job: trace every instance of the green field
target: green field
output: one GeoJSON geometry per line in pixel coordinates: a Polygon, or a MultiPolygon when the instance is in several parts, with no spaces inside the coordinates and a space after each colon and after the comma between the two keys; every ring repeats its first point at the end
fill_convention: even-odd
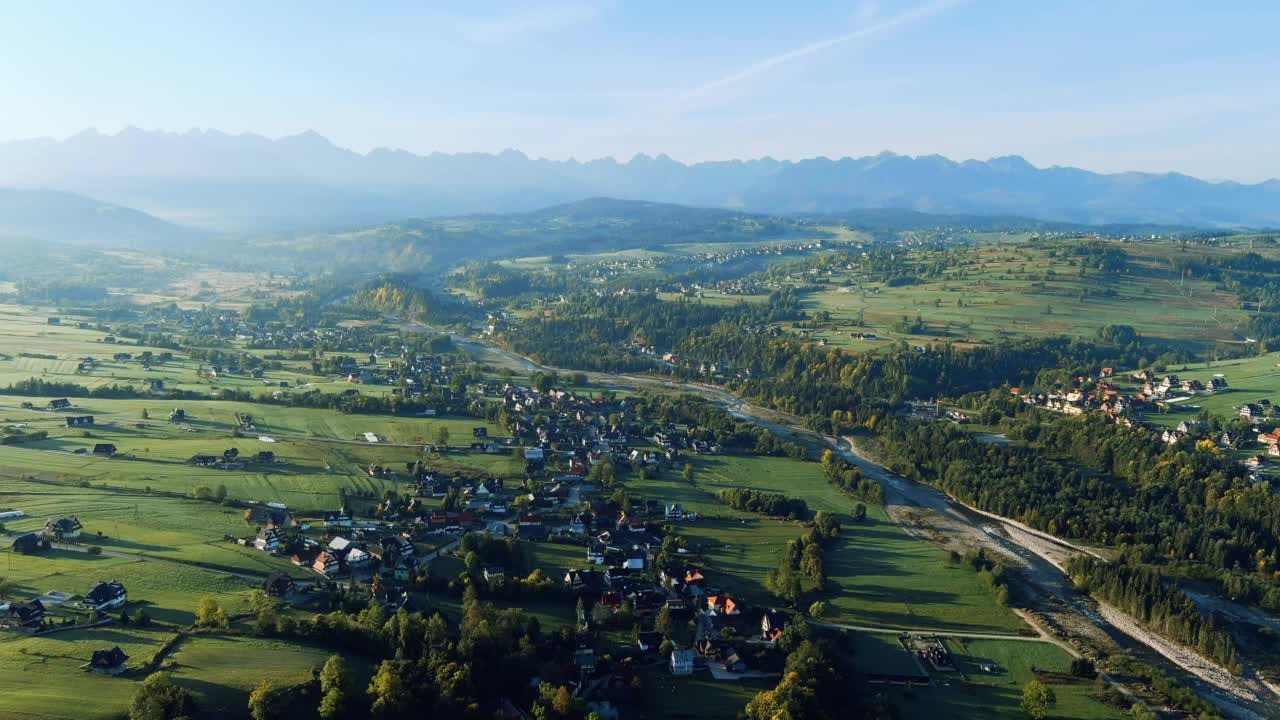
{"type": "Polygon", "coordinates": [[[128,494],[97,489],[64,489],[23,481],[11,481],[0,499],[4,506],[23,510],[29,517],[7,522],[6,528],[11,534],[39,530],[47,519],[75,514],[84,526],[83,545],[96,545],[108,553],[122,553],[204,566],[209,568],[262,575],[281,570],[302,577],[308,576],[284,559],[224,540],[224,534],[240,537],[252,534],[257,529],[243,520],[243,510],[214,503],[132,493],[128,494]]]}
{"type": "Polygon", "coordinates": [[[870,506],[866,520],[856,524],[849,515],[856,501],[826,482],[817,463],[777,458],[718,456],[701,456],[694,459],[697,470],[693,487],[677,477],[643,482],[628,481],[628,489],[637,494],[673,502],[712,517],[678,525],[679,531],[706,555],[709,580],[755,605],[776,602],[762,589],[766,573],[777,567],[786,543],[804,532],[800,523],[758,517],[744,524],[735,519],[753,515],[722,506],[714,495],[722,488],[743,487],[776,492],[805,500],[811,509],[837,513],[847,531],[825,553],[829,591],[821,596],[831,607],[830,622],[883,627],[1016,633],[1026,625],[1009,610],[998,605],[974,573],[950,565],[945,552],[907,535],[888,520],[879,507],[870,506]]]}
{"type": "MultiPolygon", "coordinates": [[[[374,463],[403,472],[406,464],[424,458],[422,443],[431,442],[438,427],[448,427],[452,445],[469,445],[474,427],[487,426],[491,438],[503,437],[498,428],[479,420],[456,418],[419,418],[345,414],[340,411],[220,401],[195,401],[178,403],[188,414],[188,421],[178,426],[165,420],[174,403],[148,400],[76,399],[66,414],[20,408],[24,399],[42,408],[49,399],[0,396],[0,422],[26,431],[47,430],[49,440],[0,447],[0,471],[10,476],[32,476],[45,480],[67,482],[87,481],[136,490],[148,488],[189,495],[196,487],[225,485],[231,498],[260,502],[283,502],[292,507],[316,510],[335,506],[341,488],[378,495],[395,485],[395,480],[370,477],[365,470],[374,463]],[[240,471],[190,467],[186,462],[195,454],[219,455],[230,447],[249,458],[264,450],[276,453],[277,462],[264,464],[250,462],[240,471]],[[93,414],[96,424],[90,428],[67,428],[62,418],[68,414],[93,414]],[[237,412],[253,415],[257,430],[234,438],[237,412]],[[96,443],[116,444],[118,455],[110,459],[90,454],[96,443]],[[376,433],[384,442],[368,443],[363,433],[376,433]],[[151,419],[141,419],[144,409],[151,419]]],[[[523,471],[523,464],[513,456],[458,452],[424,459],[444,472],[512,476],[523,471]]]]}
{"type": "Polygon", "coordinates": [[[87,662],[94,651],[119,646],[130,656],[130,667],[144,662],[173,634],[165,631],[113,627],[70,631],[39,637],[28,637],[12,633],[0,633],[0,715],[6,718],[76,720],[115,719],[121,717],[136,687],[136,682],[129,679],[108,677],[86,672],[79,667],[87,662]]]}
{"type": "MultiPolygon", "coordinates": [[[[171,656],[171,676],[175,683],[192,691],[197,696],[198,716],[208,718],[238,717],[243,715],[249,692],[264,679],[280,686],[293,685],[310,679],[313,671],[319,669],[333,652],[320,647],[272,639],[214,635],[199,635],[185,640],[171,656]]],[[[353,666],[367,676],[365,664],[353,659],[353,666]]]]}
{"type": "MultiPolygon", "coordinates": [[[[1227,392],[1201,393],[1173,405],[1173,409],[1167,414],[1152,412],[1146,414],[1143,418],[1157,425],[1173,426],[1204,411],[1231,420],[1238,416],[1238,410],[1243,405],[1265,399],[1275,403],[1280,402],[1280,353],[1270,353],[1258,357],[1171,366],[1165,372],[1175,374],[1181,379],[1196,379],[1207,385],[1214,375],[1222,373],[1229,385],[1227,392]]],[[[1141,383],[1130,383],[1126,374],[1118,383],[1131,389],[1140,388],[1141,383]]],[[[1183,394],[1171,393],[1171,397],[1183,394]]]]}
{"type": "MultiPolygon", "coordinates": [[[[963,675],[932,673],[938,686],[907,689],[898,686],[868,685],[867,689],[887,693],[906,718],[980,718],[1025,716],[1020,706],[1022,687],[1039,672],[1055,694],[1057,701],[1049,715],[1053,718],[1086,720],[1129,717],[1127,712],[1102,703],[1092,697],[1094,682],[1068,676],[1071,657],[1062,649],[1050,643],[948,638],[944,641],[963,675]],[[982,672],[983,664],[995,665],[996,673],[982,672]]],[[[860,671],[893,672],[904,667],[914,671],[914,663],[892,636],[880,638],[857,637],[858,656],[854,659],[860,671]]]]}
{"type": "MultiPolygon", "coordinates": [[[[877,347],[902,338],[914,343],[948,340],[963,343],[984,343],[1006,338],[1058,335],[1090,337],[1106,323],[1132,324],[1144,336],[1170,339],[1204,346],[1221,341],[1235,341],[1246,318],[1235,298],[1209,281],[1182,278],[1169,269],[1168,258],[1177,251],[1175,245],[1155,243],[1124,243],[1123,248],[1129,255],[1129,270],[1122,274],[1088,270],[1082,276],[1077,258],[1048,254],[1057,244],[1002,243],[950,248],[944,251],[911,250],[909,257],[923,265],[938,262],[949,263],[941,275],[895,288],[845,269],[820,278],[827,288],[806,293],[805,306],[810,313],[829,311],[831,319],[809,333],[833,346],[861,350],[877,347]],[[927,326],[924,333],[907,335],[894,327],[905,316],[914,320],[918,314],[927,326]],[[851,333],[874,333],[878,339],[870,341],[851,338],[851,333]],[[854,326],[861,312],[865,325],[854,326]]],[[[793,281],[807,283],[813,279],[798,276],[793,281]]]]}

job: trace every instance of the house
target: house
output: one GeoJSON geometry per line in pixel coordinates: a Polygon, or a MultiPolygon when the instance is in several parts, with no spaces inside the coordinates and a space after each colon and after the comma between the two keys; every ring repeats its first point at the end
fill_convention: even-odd
{"type": "Polygon", "coordinates": [[[37,533],[26,533],[16,537],[13,542],[12,549],[16,552],[26,555],[32,554],[46,548],[46,543],[37,533]]]}
{"type": "Polygon", "coordinates": [[[328,550],[332,552],[340,558],[344,556],[353,548],[353,544],[348,538],[337,536],[330,540],[327,546],[328,550]]]}
{"type": "Polygon", "coordinates": [[[1261,467],[1265,463],[1265,459],[1263,456],[1254,454],[1250,456],[1245,462],[1246,466],[1253,468],[1261,467]]]}
{"type": "Polygon", "coordinates": [[[531,525],[521,524],[517,526],[517,537],[522,540],[533,541],[541,541],[546,539],[549,535],[549,528],[542,525],[531,525]]]}
{"type": "Polygon", "coordinates": [[[314,571],[327,577],[339,573],[340,565],[338,557],[332,553],[325,551],[321,551],[316,557],[311,567],[314,571]]]}
{"type": "Polygon", "coordinates": [[[117,452],[117,448],[114,444],[106,443],[99,443],[94,445],[92,453],[96,455],[102,455],[108,457],[114,456],[117,452]]]}
{"type": "Polygon", "coordinates": [[[707,612],[712,615],[731,616],[738,615],[740,610],[736,602],[730,597],[726,595],[711,595],[707,597],[707,612]]]}
{"type": "Polygon", "coordinates": [[[660,634],[654,631],[643,631],[638,634],[636,642],[638,650],[646,653],[655,651],[660,646],[662,639],[660,634]]]}
{"type": "Polygon", "coordinates": [[[345,558],[348,565],[353,570],[361,568],[365,566],[371,562],[372,556],[369,552],[362,548],[358,547],[353,547],[347,553],[345,558]]]}
{"type": "Polygon", "coordinates": [[[47,612],[40,600],[36,599],[26,603],[11,603],[8,608],[7,616],[5,620],[7,624],[14,627],[37,628],[43,625],[47,612]]]}
{"type": "Polygon", "coordinates": [[[695,652],[689,648],[671,651],[670,668],[673,675],[691,675],[693,671],[695,652]]]}
{"type": "Polygon", "coordinates": [[[122,650],[118,645],[110,650],[94,651],[88,664],[88,669],[97,673],[112,675],[116,675],[124,672],[129,657],[122,650]]]}
{"type": "Polygon", "coordinates": [[[267,552],[274,552],[280,545],[284,537],[284,532],[280,527],[274,526],[268,526],[260,528],[254,542],[254,546],[259,550],[267,552]]]}
{"type": "Polygon", "coordinates": [[[85,604],[91,608],[100,611],[119,608],[126,604],[128,598],[126,589],[117,579],[109,582],[98,581],[85,596],[85,604]]]}
{"type": "Polygon", "coordinates": [[[665,515],[667,520],[680,520],[685,517],[685,513],[682,507],[678,504],[668,504],[665,509],[665,515]]]}
{"type": "Polygon", "coordinates": [[[1225,377],[1220,376],[1216,376],[1210,379],[1210,384],[1208,388],[1210,392],[1218,392],[1226,390],[1229,387],[1225,377]]]}
{"type": "Polygon", "coordinates": [[[1259,443],[1270,445],[1273,444],[1280,443],[1280,430],[1272,430],[1257,434],[1257,439],[1259,443]]]}
{"type": "Polygon", "coordinates": [[[48,317],[46,321],[47,325],[54,326],[58,326],[62,323],[60,317],[48,317]]]}
{"type": "Polygon", "coordinates": [[[83,527],[75,516],[69,516],[47,521],[43,532],[59,541],[76,540],[81,534],[83,527]]]}
{"type": "Polygon", "coordinates": [[[350,527],[352,524],[352,514],[348,508],[344,507],[336,511],[330,512],[326,512],[323,517],[324,526],[339,527],[350,527]]]}
{"type": "Polygon", "coordinates": [[[380,543],[382,550],[382,556],[384,560],[393,563],[403,559],[416,559],[416,549],[412,542],[403,536],[390,536],[382,539],[380,543]]]}
{"type": "Polygon", "coordinates": [[[582,674],[592,674],[595,670],[595,657],[594,650],[589,648],[584,648],[576,651],[574,657],[574,664],[582,674]]]}
{"type": "Polygon", "coordinates": [[[788,619],[786,615],[775,610],[772,609],[764,611],[761,622],[761,635],[762,639],[772,642],[777,640],[788,625],[788,619]]]}
{"type": "Polygon", "coordinates": [[[293,581],[287,574],[280,572],[274,572],[264,581],[263,589],[268,596],[280,598],[285,597],[293,591],[295,586],[293,581]]]}
{"type": "Polygon", "coordinates": [[[584,587],[586,583],[586,575],[581,569],[572,569],[566,572],[563,581],[566,587],[572,590],[578,590],[584,587]]]}
{"type": "Polygon", "coordinates": [[[319,549],[312,547],[308,547],[290,556],[290,560],[293,565],[300,567],[312,567],[320,553],[319,549]]]}
{"type": "Polygon", "coordinates": [[[85,416],[69,416],[65,418],[66,427],[81,427],[94,425],[95,420],[94,416],[89,415],[85,416]]]}
{"type": "Polygon", "coordinates": [[[725,670],[735,673],[742,673],[747,671],[748,667],[745,661],[736,651],[731,651],[724,659],[723,663],[725,670]]]}
{"type": "Polygon", "coordinates": [[[53,411],[59,411],[68,409],[72,407],[71,400],[64,398],[59,399],[54,399],[49,401],[47,405],[47,409],[53,411]]]}
{"type": "Polygon", "coordinates": [[[185,422],[186,418],[185,410],[178,408],[174,408],[171,412],[168,418],[170,422],[175,423],[185,422]]]}
{"type": "Polygon", "coordinates": [[[491,566],[483,569],[483,576],[486,581],[491,583],[505,578],[505,572],[503,567],[499,566],[491,566]]]}
{"type": "Polygon", "coordinates": [[[1252,403],[1247,403],[1239,409],[1239,416],[1246,419],[1261,418],[1264,414],[1263,410],[1259,405],[1252,403]]]}
{"type": "Polygon", "coordinates": [[[589,564],[598,565],[604,564],[605,560],[606,547],[605,544],[597,541],[593,541],[588,545],[587,556],[587,561],[589,564]]]}

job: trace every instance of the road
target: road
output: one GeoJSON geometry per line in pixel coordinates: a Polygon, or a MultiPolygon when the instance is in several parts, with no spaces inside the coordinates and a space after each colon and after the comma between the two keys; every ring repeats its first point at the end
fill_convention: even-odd
{"type": "Polygon", "coordinates": [[[1027,636],[1011,634],[956,631],[943,631],[924,628],[890,628],[831,623],[809,620],[809,624],[819,627],[842,629],[868,633],[901,635],[902,634],[925,635],[966,639],[980,639],[1018,641],[1038,643],[1047,642],[1044,638],[1037,636],[1027,636]]]}
{"type": "MultiPolygon", "coordinates": [[[[926,542],[986,547],[1017,562],[1022,583],[1064,614],[1135,653],[1140,661],[1159,666],[1195,689],[1197,693],[1217,706],[1226,716],[1236,718],[1280,718],[1280,695],[1247,667],[1241,677],[1147,631],[1136,622],[1113,608],[1099,605],[1075,589],[1060,567],[1062,559],[1082,549],[1065,545],[1007,519],[977,513],[934,488],[899,477],[863,453],[851,439],[823,436],[804,428],[801,419],[750,404],[723,389],[700,383],[679,383],[661,378],[589,372],[589,381],[608,386],[689,392],[703,396],[735,415],[816,450],[830,448],[884,486],[886,510],[904,531],[926,542]],[[920,516],[927,516],[926,526],[920,526],[920,516]]],[[[454,344],[471,353],[478,361],[522,372],[576,372],[547,366],[490,345],[453,335],[454,344]]]]}

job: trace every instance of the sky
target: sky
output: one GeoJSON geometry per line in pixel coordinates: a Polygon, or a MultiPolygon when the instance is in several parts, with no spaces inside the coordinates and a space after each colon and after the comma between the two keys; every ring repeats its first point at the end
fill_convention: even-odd
{"type": "Polygon", "coordinates": [[[44,1],[6,4],[0,12],[0,139],[69,136],[90,127],[113,133],[127,126],[178,131],[201,127],[279,137],[310,129],[359,152],[387,146],[419,153],[518,149],[530,155],[558,159],[665,153],[679,160],[863,156],[883,151],[964,159],[1019,154],[1037,165],[1071,165],[1099,171],[1177,171],[1205,178],[1252,182],[1280,176],[1280,43],[1280,2],[1262,2],[946,0],[821,2],[560,0],[505,3],[225,1],[214,3],[128,2],[95,3],[44,1]]]}

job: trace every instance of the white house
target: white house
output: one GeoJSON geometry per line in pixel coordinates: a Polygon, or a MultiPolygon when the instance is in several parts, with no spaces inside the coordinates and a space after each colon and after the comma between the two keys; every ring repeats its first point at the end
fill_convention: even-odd
{"type": "Polygon", "coordinates": [[[127,592],[124,586],[116,579],[109,582],[97,582],[85,596],[85,604],[91,608],[100,611],[119,608],[125,605],[127,601],[127,592]]]}

